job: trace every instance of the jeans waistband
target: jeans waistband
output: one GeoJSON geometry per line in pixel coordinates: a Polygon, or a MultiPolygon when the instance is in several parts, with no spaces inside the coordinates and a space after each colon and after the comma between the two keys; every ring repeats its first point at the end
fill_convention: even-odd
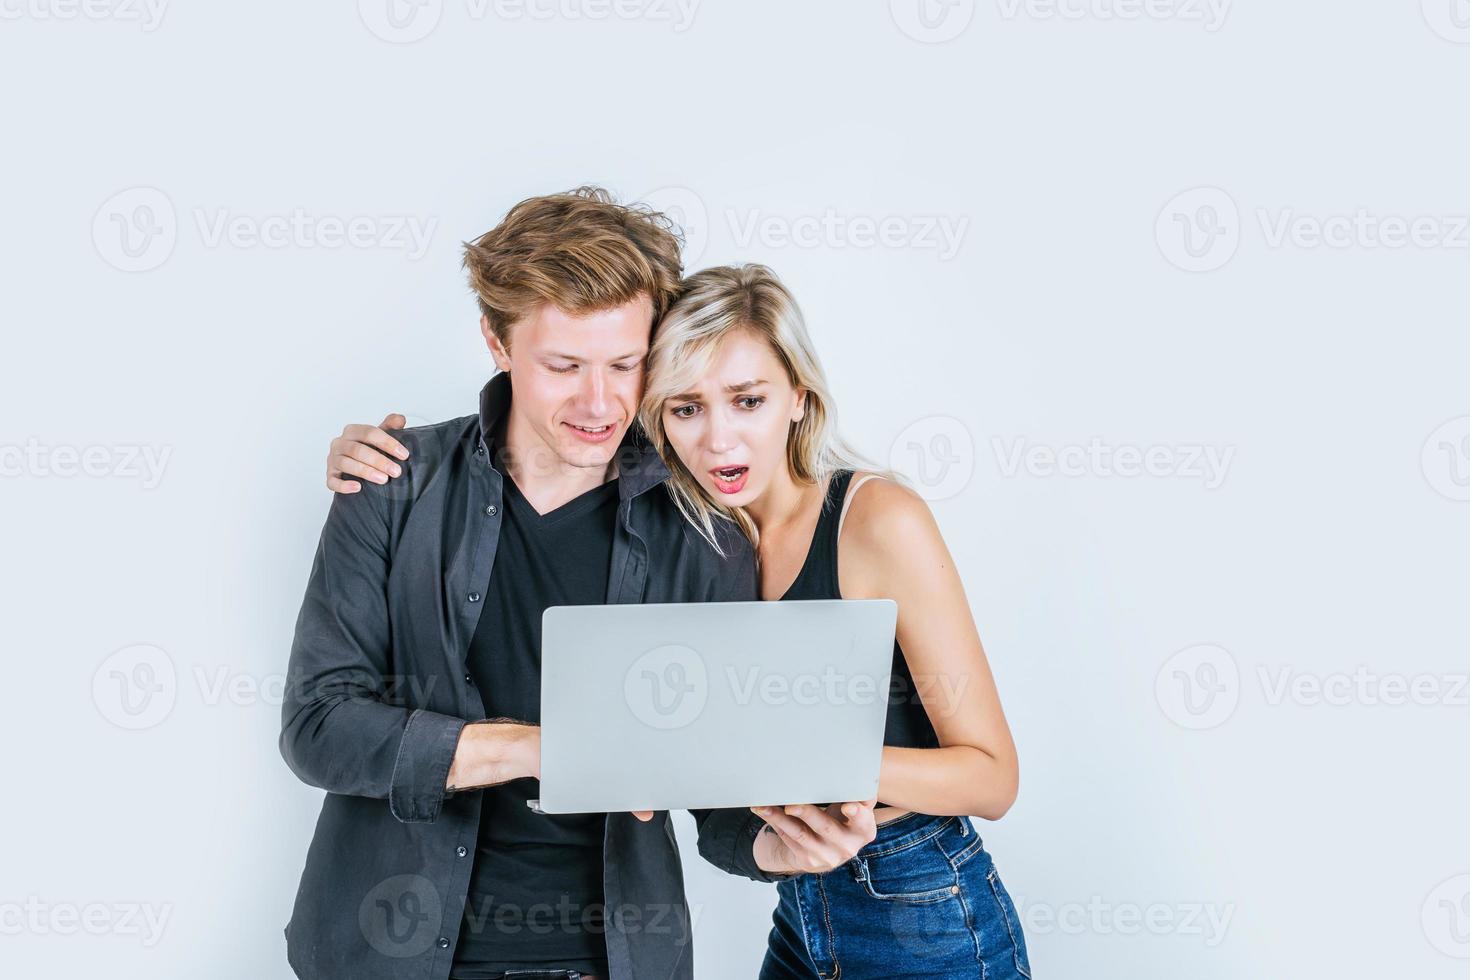
{"type": "Polygon", "coordinates": [[[968,821],[969,817],[939,816],[918,813],[908,813],[878,827],[875,839],[860,850],[857,856],[872,857],[908,848],[931,838],[953,827],[958,827],[960,821],[968,821]]]}

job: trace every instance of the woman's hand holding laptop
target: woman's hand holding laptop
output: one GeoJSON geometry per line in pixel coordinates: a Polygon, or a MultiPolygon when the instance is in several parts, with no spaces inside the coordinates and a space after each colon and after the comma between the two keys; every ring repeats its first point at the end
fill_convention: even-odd
{"type": "Polygon", "coordinates": [[[876,825],[874,816],[875,798],[863,801],[834,804],[824,807],[813,804],[750,808],[768,824],[755,839],[754,854],[758,867],[767,872],[777,874],[819,873],[829,871],[847,862],[876,837],[876,825]]]}

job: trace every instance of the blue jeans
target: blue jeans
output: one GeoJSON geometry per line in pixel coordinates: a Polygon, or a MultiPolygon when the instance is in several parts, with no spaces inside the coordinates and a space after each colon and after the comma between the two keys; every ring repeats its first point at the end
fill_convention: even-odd
{"type": "Polygon", "coordinates": [[[801,875],[778,883],[779,899],[760,980],[897,980],[901,978],[974,978],[978,980],[1011,980],[1032,976],[1017,912],[970,818],[908,814],[878,828],[877,837],[846,864],[826,873],[801,875]]]}

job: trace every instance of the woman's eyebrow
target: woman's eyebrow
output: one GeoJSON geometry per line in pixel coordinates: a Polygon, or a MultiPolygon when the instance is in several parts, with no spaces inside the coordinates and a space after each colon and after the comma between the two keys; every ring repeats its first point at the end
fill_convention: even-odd
{"type": "MultiPolygon", "coordinates": [[[[765,379],[755,379],[723,386],[725,391],[731,393],[739,393],[767,383],[765,379]]],[[[697,391],[687,391],[682,393],[669,396],[669,400],[690,401],[701,401],[702,397],[697,391]]]]}

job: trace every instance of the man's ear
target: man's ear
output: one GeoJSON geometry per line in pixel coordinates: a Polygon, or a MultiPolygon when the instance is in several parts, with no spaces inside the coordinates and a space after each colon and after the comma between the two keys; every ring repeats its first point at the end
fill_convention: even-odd
{"type": "Polygon", "coordinates": [[[497,368],[503,372],[510,372],[510,357],[508,351],[491,327],[488,317],[482,313],[480,320],[481,331],[497,368]]]}

